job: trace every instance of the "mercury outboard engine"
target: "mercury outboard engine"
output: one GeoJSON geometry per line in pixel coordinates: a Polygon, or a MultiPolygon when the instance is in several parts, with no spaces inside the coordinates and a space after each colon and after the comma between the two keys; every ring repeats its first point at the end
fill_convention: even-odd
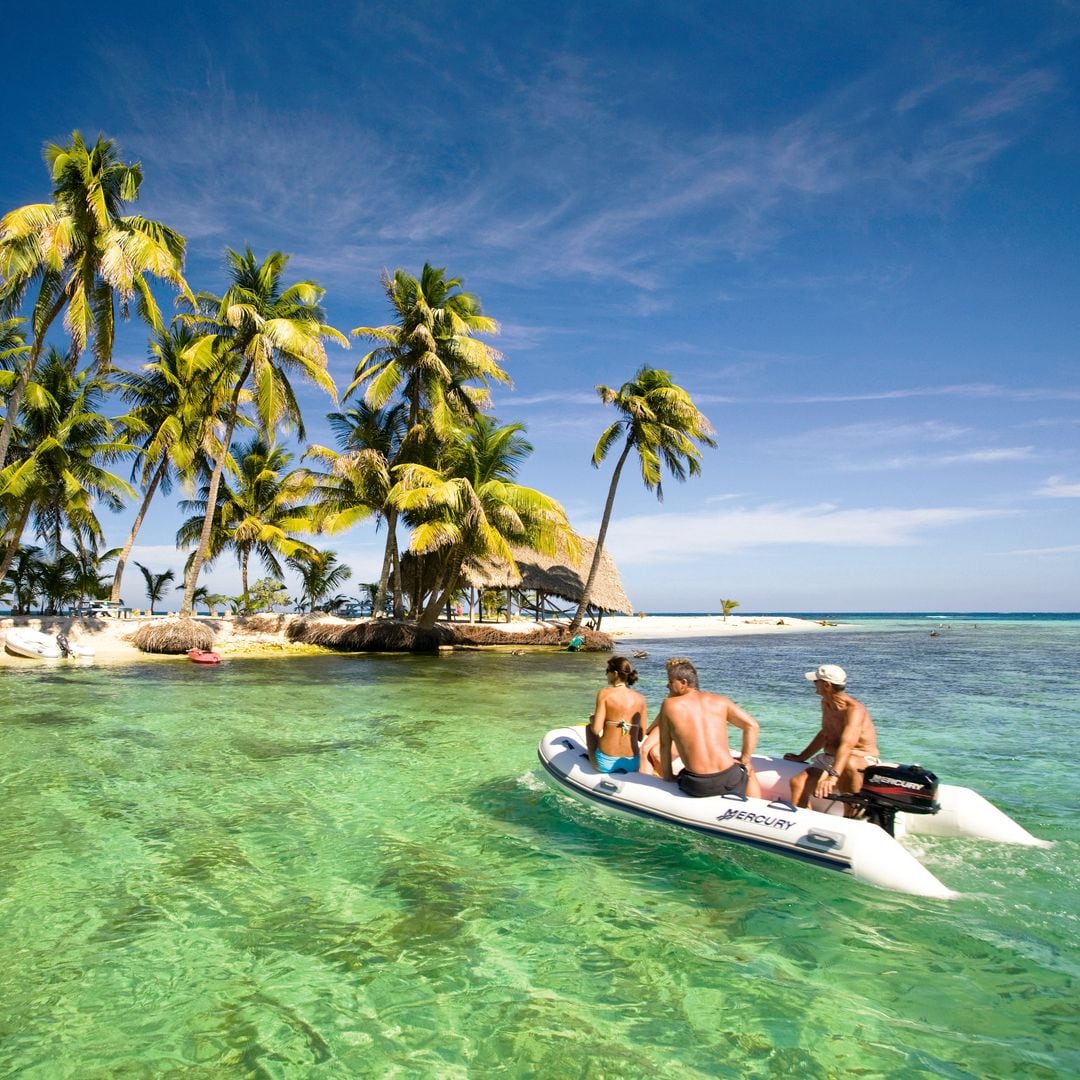
{"type": "Polygon", "coordinates": [[[56,643],[63,657],[67,658],[72,655],[72,650],[68,638],[61,632],[56,635],[56,643]]]}
{"type": "Polygon", "coordinates": [[[889,835],[894,835],[895,816],[898,811],[912,814],[929,815],[938,813],[940,806],[935,798],[938,787],[938,780],[935,774],[917,765],[881,765],[865,768],[862,788],[859,793],[834,795],[833,799],[861,811],[856,815],[882,827],[889,835]]]}

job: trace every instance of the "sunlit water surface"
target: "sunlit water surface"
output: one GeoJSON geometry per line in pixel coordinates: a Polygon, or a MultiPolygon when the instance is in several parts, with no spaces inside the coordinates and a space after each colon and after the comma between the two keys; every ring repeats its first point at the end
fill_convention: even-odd
{"type": "Polygon", "coordinates": [[[912,620],[787,637],[633,643],[651,654],[638,663],[652,708],[661,700],[665,656],[692,655],[709,687],[730,693],[762,720],[764,751],[799,750],[817,725],[814,695],[801,673],[823,661],[843,663],[876,718],[886,754],[932,766],[945,781],[974,786],[1055,847],[1043,851],[928,838],[918,842],[931,871],[964,896],[946,903],[885,892],[833,873],[578,804],[543,781],[534,751],[543,730],[585,718],[606,659],[599,655],[459,653],[442,657],[365,656],[232,661],[210,670],[180,660],[109,668],[27,666],[0,671],[0,919],[0,1075],[27,1077],[519,1077],[1075,1077],[1080,1071],[1075,731],[1080,700],[1080,622],[950,625],[936,637],[912,620]]]}

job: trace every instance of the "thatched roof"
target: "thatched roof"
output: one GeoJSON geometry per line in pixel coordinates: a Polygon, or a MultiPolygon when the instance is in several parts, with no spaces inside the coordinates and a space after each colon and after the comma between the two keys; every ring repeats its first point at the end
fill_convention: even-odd
{"type": "MultiPolygon", "coordinates": [[[[489,560],[467,565],[463,570],[466,583],[475,588],[516,588],[539,591],[575,603],[580,601],[596,545],[594,539],[579,536],[580,556],[572,565],[565,555],[545,556],[527,548],[512,548],[520,574],[514,575],[508,563],[501,560],[489,560]]],[[[623,588],[616,565],[609,552],[604,549],[590,600],[593,606],[607,612],[633,613],[632,605],[623,588]]]]}
{"type": "Polygon", "coordinates": [[[188,618],[181,618],[146,623],[131,636],[132,643],[143,652],[181,655],[194,648],[208,650],[212,647],[215,635],[213,629],[204,623],[188,618]]]}

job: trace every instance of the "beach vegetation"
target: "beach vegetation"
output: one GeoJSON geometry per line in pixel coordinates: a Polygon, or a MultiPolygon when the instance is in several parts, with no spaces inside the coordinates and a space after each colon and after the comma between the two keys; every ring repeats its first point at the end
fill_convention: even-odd
{"type": "MultiPolygon", "coordinates": [[[[230,458],[229,476],[221,480],[214,506],[205,561],[211,565],[226,549],[235,553],[240,570],[242,589],[242,607],[249,610],[249,567],[252,556],[256,557],[267,572],[276,576],[284,574],[281,559],[302,555],[317,555],[317,551],[297,534],[312,532],[314,507],[308,500],[314,482],[307,469],[289,469],[293,455],[256,434],[238,447],[235,457],[230,458]]],[[[180,501],[181,509],[194,512],[181,526],[177,534],[178,546],[188,547],[203,535],[210,488],[208,481],[201,488],[198,497],[180,501]]]]}
{"type": "Polygon", "coordinates": [[[721,601],[723,620],[726,621],[729,614],[734,610],[740,606],[739,600],[725,599],[721,601]]]}
{"type": "Polygon", "coordinates": [[[90,146],[77,130],[66,145],[47,144],[44,157],[52,180],[52,201],[19,207],[0,218],[0,317],[9,317],[19,308],[29,290],[36,289],[30,316],[31,342],[9,396],[0,439],[0,468],[5,467],[20,407],[45,346],[46,336],[60,314],[69,339],[67,361],[73,370],[86,347],[91,346],[97,367],[105,372],[111,364],[117,312],[125,318],[133,299],[139,316],[156,331],[164,324],[147,278],[155,277],[190,295],[182,274],[185,249],[184,237],[162,223],[123,213],[138,197],[142,179],[141,165],[122,162],[116,143],[101,136],[90,146]]]}
{"type": "Polygon", "coordinates": [[[145,583],[145,589],[149,602],[149,615],[154,616],[154,607],[164,594],[167,586],[175,579],[175,572],[171,569],[156,574],[142,564],[136,561],[135,565],[142,573],[145,583]]]}
{"type": "Polygon", "coordinates": [[[0,567],[0,578],[6,575],[27,525],[32,521],[37,537],[46,542],[54,559],[64,550],[64,536],[70,535],[75,549],[96,551],[105,534],[95,512],[98,504],[118,512],[134,493],[132,487],[105,467],[130,451],[131,447],[118,435],[114,424],[100,410],[108,384],[87,372],[72,374],[65,357],[52,348],[38,370],[38,378],[28,383],[10,463],[0,472],[0,508],[4,510],[6,543],[0,567]]]}
{"type": "Polygon", "coordinates": [[[514,482],[520,462],[533,452],[520,424],[499,425],[495,419],[478,413],[469,425],[455,430],[436,467],[415,464],[399,465],[392,501],[413,520],[410,551],[425,558],[432,574],[424,596],[414,596],[414,607],[421,630],[432,627],[449,598],[460,588],[465,560],[499,559],[515,567],[512,545],[523,545],[549,555],[576,542],[562,506],[549,496],[514,482]]]}
{"type": "MultiPolygon", "coordinates": [[[[175,320],[168,331],[155,332],[149,343],[149,360],[138,372],[117,372],[116,385],[129,410],[119,421],[126,437],[137,450],[130,480],[139,482],[143,497],[117,561],[109,599],[119,601],[126,564],[156,492],[170,493],[175,478],[191,486],[198,474],[209,474],[214,460],[223,452],[217,436],[227,421],[227,398],[215,380],[218,367],[212,353],[197,348],[200,338],[191,328],[175,320]]],[[[236,426],[251,426],[242,414],[236,426]]]]}
{"type": "Polygon", "coordinates": [[[576,633],[584,620],[600,564],[622,469],[632,452],[636,452],[642,484],[663,501],[662,479],[665,470],[678,481],[700,474],[701,452],[698,444],[714,448],[713,429],[708,419],[696,407],[687,391],[673,383],[668,371],[642,366],[632,379],[617,389],[598,384],[597,391],[603,403],[614,407],[621,416],[602,431],[592,456],[592,465],[597,469],[621,440],[621,449],[612,474],[593,557],[581,598],[568,630],[570,634],[576,633]]]}
{"type": "Polygon", "coordinates": [[[330,602],[324,602],[329,594],[352,576],[351,568],[340,563],[336,552],[330,550],[320,551],[313,549],[299,551],[288,557],[287,563],[296,573],[301,583],[302,591],[295,606],[298,612],[319,610],[330,611],[332,607],[341,607],[349,602],[347,597],[339,596],[330,602]]]}
{"type": "MultiPolygon", "coordinates": [[[[232,283],[220,298],[207,293],[198,294],[194,311],[179,317],[202,335],[197,352],[221,363],[217,383],[230,388],[221,450],[228,452],[240,414],[242,398],[250,380],[253,409],[264,433],[290,428],[300,440],[305,437],[303,418],[290,377],[298,375],[336,399],[336,387],[328,371],[325,341],[331,339],[348,348],[347,339],[327,323],[320,302],[325,291],[311,280],[287,284],[282,280],[289,256],[274,251],[260,262],[248,247],[242,252],[228,250],[225,258],[232,283]]],[[[217,502],[226,455],[223,451],[215,461],[206,490],[203,522],[194,551],[187,565],[181,615],[190,615],[199,574],[210,550],[217,502]]]]}

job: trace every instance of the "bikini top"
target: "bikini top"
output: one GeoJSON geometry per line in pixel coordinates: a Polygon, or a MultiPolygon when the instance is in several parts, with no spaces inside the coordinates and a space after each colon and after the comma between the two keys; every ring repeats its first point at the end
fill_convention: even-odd
{"type": "Polygon", "coordinates": [[[624,720],[622,721],[605,720],[604,725],[613,724],[619,726],[624,734],[629,734],[631,727],[641,729],[642,725],[638,722],[631,724],[624,720]]]}

